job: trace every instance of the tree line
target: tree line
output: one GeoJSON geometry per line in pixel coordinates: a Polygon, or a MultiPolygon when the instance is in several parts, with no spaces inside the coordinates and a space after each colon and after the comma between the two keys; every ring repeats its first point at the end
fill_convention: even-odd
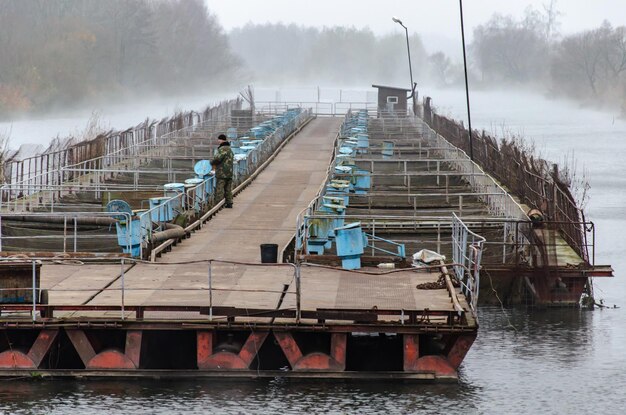
{"type": "MultiPolygon", "coordinates": [[[[267,83],[282,84],[322,83],[341,86],[367,86],[373,83],[388,84],[409,88],[410,84],[407,49],[405,33],[376,36],[369,28],[357,29],[353,27],[326,27],[321,29],[301,26],[269,23],[259,24],[249,23],[243,27],[232,30],[229,35],[231,46],[245,63],[251,77],[267,83]]],[[[420,37],[416,34],[412,34],[409,39],[415,79],[427,74],[427,54],[420,37]]]]}
{"type": "MultiPolygon", "coordinates": [[[[248,24],[227,34],[201,0],[0,0],[0,117],[9,117],[17,113],[37,113],[63,108],[79,108],[95,102],[123,102],[133,97],[154,94],[182,94],[215,88],[232,89],[253,82],[281,85],[290,85],[306,83],[361,87],[372,83],[391,84],[410,88],[405,33],[377,36],[370,30],[347,27],[316,28],[279,24],[248,24]]],[[[427,55],[419,36],[413,33],[410,38],[415,79],[427,75],[427,55]]]]}
{"type": "Polygon", "coordinates": [[[606,20],[597,28],[561,36],[558,31],[558,11],[553,0],[541,10],[528,8],[522,18],[517,19],[510,16],[493,15],[490,20],[474,29],[474,39],[471,47],[475,80],[480,84],[511,83],[522,85],[532,85],[545,92],[606,106],[620,107],[626,115],[626,30],[624,26],[614,27],[606,20]]]}
{"type": "MultiPolygon", "coordinates": [[[[377,36],[368,28],[340,27],[317,28],[282,24],[249,24],[226,33],[202,0],[0,0],[0,118],[22,113],[50,111],[59,108],[81,107],[97,101],[124,101],[132,97],[154,94],[182,94],[218,88],[233,89],[251,82],[279,85],[318,84],[362,87],[374,83],[410,87],[405,32],[377,36]]],[[[540,10],[529,8],[521,18],[496,14],[473,30],[473,40],[468,48],[472,86],[483,86],[514,83],[573,98],[626,107],[626,27],[612,27],[607,21],[598,28],[564,36],[559,35],[559,13],[553,0],[540,10]]],[[[442,52],[428,54],[419,34],[409,35],[414,78],[419,84],[462,85],[463,67],[442,52]]]]}
{"type": "Polygon", "coordinates": [[[76,108],[95,100],[123,101],[131,96],[143,95],[155,92],[166,93],[193,91],[200,87],[223,85],[236,77],[240,62],[229,48],[227,35],[201,0],[0,0],[0,117],[22,112],[38,112],[70,107],[76,108]]]}

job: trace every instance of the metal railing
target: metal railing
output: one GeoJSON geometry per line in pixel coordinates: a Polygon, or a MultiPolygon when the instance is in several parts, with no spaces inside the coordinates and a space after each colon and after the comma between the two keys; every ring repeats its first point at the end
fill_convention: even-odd
{"type": "Polygon", "coordinates": [[[462,285],[462,291],[466,296],[471,307],[476,313],[479,295],[480,281],[480,270],[483,245],[487,239],[471,231],[463,222],[459,217],[453,214],[452,229],[453,253],[453,269],[458,280],[462,285]]]}
{"type": "MultiPolygon", "coordinates": [[[[24,312],[28,313],[29,321],[44,323],[51,320],[79,320],[90,317],[80,314],[87,311],[92,318],[98,312],[97,319],[104,317],[115,320],[201,321],[218,322],[227,320],[230,324],[236,316],[246,319],[269,318],[293,318],[297,325],[304,319],[314,320],[325,319],[354,321],[358,324],[363,315],[367,314],[367,321],[377,324],[429,324],[466,324],[463,310],[452,306],[435,309],[418,306],[411,307],[350,309],[320,308],[316,305],[304,305],[308,298],[302,288],[303,270],[305,275],[314,266],[310,264],[262,264],[210,259],[183,263],[165,263],[150,265],[138,264],[139,266],[178,267],[182,264],[196,264],[196,270],[205,269],[204,284],[197,279],[166,287],[144,286],[126,275],[137,261],[126,258],[119,258],[120,270],[104,288],[96,289],[88,287],[44,288],[48,284],[43,277],[42,262],[50,259],[32,258],[28,260],[20,259],[24,268],[32,266],[32,277],[25,273],[21,274],[21,283],[17,286],[0,288],[0,308],[6,321],[15,323],[24,319],[24,312]],[[278,269],[272,278],[281,273],[280,269],[287,270],[283,275],[288,279],[277,285],[282,288],[260,288],[258,284],[246,285],[237,280],[229,282],[232,275],[233,267],[278,269]],[[253,293],[256,299],[259,294],[280,297],[279,304],[269,308],[261,301],[257,305],[244,302],[224,303],[230,293],[237,293],[237,299],[253,293]],[[88,299],[80,304],[54,301],[55,296],[83,292],[88,299]],[[151,296],[158,292],[158,298],[162,298],[175,291],[178,299],[176,305],[168,305],[168,301],[146,301],[142,294],[151,296]],[[105,303],[98,304],[97,298],[102,293],[106,299],[105,303]],[[21,298],[15,298],[16,292],[29,294],[21,298]],[[435,323],[437,316],[444,317],[435,323]],[[67,311],[70,315],[58,315],[67,311]],[[144,313],[157,313],[150,316],[144,313]],[[395,321],[388,318],[394,316],[395,321]]],[[[377,291],[370,291],[370,300],[378,304],[389,298],[377,291]]],[[[379,275],[363,273],[361,280],[366,288],[372,283],[367,279],[379,279],[379,275]]],[[[334,269],[324,268],[324,272],[342,272],[334,269]]],[[[407,270],[395,270],[389,272],[407,272],[407,270]]],[[[312,295],[313,304],[318,304],[312,295]]],[[[248,319],[243,324],[250,324],[248,319]]],[[[82,266],[73,262],[74,266],[82,266]]]]}
{"type": "Polygon", "coordinates": [[[342,116],[354,110],[361,109],[365,109],[376,115],[377,107],[377,102],[330,102],[308,101],[284,101],[280,102],[272,101],[259,101],[255,103],[259,112],[263,114],[275,114],[293,108],[310,108],[316,116],[342,116]]]}
{"type": "Polygon", "coordinates": [[[99,136],[90,141],[82,142],[63,149],[8,162],[4,167],[5,176],[4,180],[8,183],[15,183],[33,179],[37,175],[39,182],[47,184],[59,184],[68,179],[62,172],[63,168],[84,160],[92,159],[96,156],[122,152],[138,144],[165,136],[173,130],[201,125],[212,122],[218,119],[224,119],[229,116],[232,109],[240,108],[242,102],[239,98],[234,100],[224,101],[213,107],[208,107],[200,113],[192,111],[182,114],[177,114],[170,118],[165,118],[159,121],[149,120],[127,130],[114,132],[99,136]]]}
{"type": "MultiPolygon", "coordinates": [[[[107,194],[110,202],[111,194],[115,194],[117,199],[131,197],[141,198],[141,211],[137,211],[130,220],[139,220],[141,226],[133,244],[138,246],[140,258],[144,258],[145,249],[152,243],[153,234],[164,230],[165,223],[157,218],[163,217],[162,213],[168,210],[178,214],[193,211],[198,216],[215,204],[214,196],[215,178],[210,176],[200,183],[186,187],[184,192],[172,195],[163,188],[164,180],[159,184],[140,184],[147,177],[166,174],[171,181],[184,174],[191,178],[193,162],[187,171],[179,168],[173,168],[172,160],[192,161],[210,157],[191,153],[191,158],[183,156],[174,157],[170,154],[184,147],[186,153],[189,147],[176,144],[168,145],[155,141],[136,145],[135,157],[128,154],[111,154],[68,167],[64,170],[77,172],[82,181],[52,185],[46,185],[36,179],[31,178],[22,183],[8,184],[3,187],[2,191],[30,194],[3,204],[2,208],[6,211],[22,211],[20,217],[34,219],[45,213],[37,213],[32,211],[48,211],[47,215],[57,214],[66,215],[88,215],[107,214],[102,212],[107,194]],[[80,195],[82,213],[64,213],[58,211],[67,210],[76,211],[76,201],[71,200],[65,203],[61,203],[63,195],[80,195]],[[106,180],[121,174],[129,174],[134,178],[128,183],[111,183],[106,180]],[[150,207],[144,205],[148,196],[153,197],[160,196],[168,198],[158,205],[150,207]],[[165,168],[145,168],[146,161],[158,160],[165,168]],[[105,169],[99,168],[105,163],[115,163],[111,168],[105,169]]],[[[284,119],[258,143],[256,147],[247,153],[245,158],[237,159],[234,164],[233,186],[241,184],[266,162],[286,138],[311,117],[311,110],[302,110],[284,119]]],[[[88,236],[76,235],[79,240],[88,236]]],[[[120,214],[112,214],[116,219],[120,214]]],[[[108,237],[114,240],[115,234],[108,237]]]]}
{"type": "Polygon", "coordinates": [[[37,252],[36,247],[41,245],[46,248],[38,251],[48,251],[60,254],[81,252],[81,242],[88,243],[92,245],[102,245],[98,251],[120,252],[119,244],[130,249],[130,228],[126,233],[118,234],[116,231],[112,233],[98,231],[98,229],[111,229],[119,219],[130,221],[132,216],[128,213],[88,212],[59,212],[55,213],[31,213],[26,216],[18,213],[0,213],[0,251],[6,255],[16,255],[23,251],[37,252]],[[95,228],[95,232],[84,233],[80,231],[81,227],[95,228]],[[31,231],[24,233],[24,228],[31,231]],[[27,222],[30,226],[22,226],[27,222]],[[118,243],[120,241],[126,241],[126,243],[118,243]]]}

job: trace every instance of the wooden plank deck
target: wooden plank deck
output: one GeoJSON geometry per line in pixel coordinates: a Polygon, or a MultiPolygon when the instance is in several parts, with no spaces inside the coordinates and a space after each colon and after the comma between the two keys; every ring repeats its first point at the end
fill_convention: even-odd
{"type": "MultiPolygon", "coordinates": [[[[326,176],[334,142],[341,120],[337,118],[318,118],[308,125],[287,144],[272,163],[246,188],[234,199],[234,208],[222,210],[190,238],[183,241],[155,264],[138,263],[124,267],[124,305],[129,306],[209,306],[209,263],[199,261],[218,260],[211,264],[212,290],[212,306],[217,307],[233,307],[241,309],[296,309],[294,270],[290,265],[260,265],[260,243],[276,243],[282,249],[294,235],[297,216],[314,198],[326,176]]],[[[435,282],[440,274],[414,270],[374,275],[331,269],[303,266],[301,275],[302,310],[333,309],[354,309],[425,310],[454,311],[448,290],[420,290],[415,285],[426,282],[435,282]]],[[[120,305],[122,298],[121,265],[67,265],[45,264],[42,269],[42,287],[50,290],[50,303],[54,305],[120,305]]],[[[207,318],[197,312],[147,311],[144,318],[190,320],[207,318]]],[[[120,317],[120,311],[70,311],[54,313],[60,317],[120,317]]],[[[266,322],[270,319],[252,316],[243,319],[252,322],[266,322]]],[[[464,308],[469,311],[467,303],[459,296],[464,308]]],[[[276,319],[277,322],[287,322],[291,319],[276,319]]],[[[132,317],[132,313],[126,312],[125,317],[132,317]]]]}

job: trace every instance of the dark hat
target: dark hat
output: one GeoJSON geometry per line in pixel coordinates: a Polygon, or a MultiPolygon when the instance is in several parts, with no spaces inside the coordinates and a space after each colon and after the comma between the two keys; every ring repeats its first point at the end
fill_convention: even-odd
{"type": "Polygon", "coordinates": [[[218,135],[218,140],[222,140],[226,141],[227,140],[227,136],[225,134],[222,134],[218,135]]]}

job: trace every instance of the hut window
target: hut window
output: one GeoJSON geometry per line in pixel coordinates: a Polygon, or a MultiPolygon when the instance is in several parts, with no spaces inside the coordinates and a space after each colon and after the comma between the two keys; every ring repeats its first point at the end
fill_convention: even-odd
{"type": "Polygon", "coordinates": [[[391,103],[396,104],[398,103],[398,97],[396,96],[388,96],[387,99],[387,103],[391,103]]]}

